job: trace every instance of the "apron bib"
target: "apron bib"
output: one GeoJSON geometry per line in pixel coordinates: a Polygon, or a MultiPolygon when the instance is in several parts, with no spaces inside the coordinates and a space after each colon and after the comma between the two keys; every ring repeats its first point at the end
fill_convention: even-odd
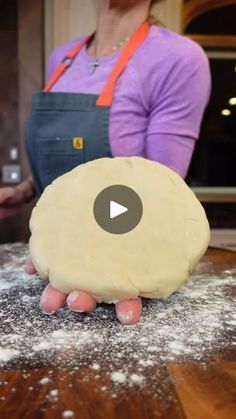
{"type": "Polygon", "coordinates": [[[93,35],[87,38],[68,53],[56,70],[43,92],[37,93],[33,96],[30,114],[26,124],[25,134],[26,148],[29,162],[37,191],[41,194],[45,188],[55,179],[83,163],[103,157],[112,157],[109,142],[109,124],[110,110],[117,81],[124,70],[131,57],[148,36],[150,25],[145,21],[130,40],[124,49],[113,71],[100,96],[88,94],[58,93],[51,93],[50,90],[59,79],[72,64],[74,60],[84,46],[92,39],[93,35]]]}

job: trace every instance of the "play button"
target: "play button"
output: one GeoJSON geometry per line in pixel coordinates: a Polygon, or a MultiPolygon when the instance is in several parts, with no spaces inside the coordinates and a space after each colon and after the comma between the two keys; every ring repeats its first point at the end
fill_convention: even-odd
{"type": "Polygon", "coordinates": [[[116,234],[124,234],[129,232],[135,228],[141,220],[143,212],[143,207],[141,199],[133,189],[123,185],[112,185],[101,191],[95,200],[93,210],[95,219],[98,225],[104,230],[109,233],[116,234]]]}
{"type": "Polygon", "coordinates": [[[128,208],[121,205],[116,202],[112,201],[110,203],[110,217],[111,219],[115,218],[120,215],[128,211],[128,208]]]}

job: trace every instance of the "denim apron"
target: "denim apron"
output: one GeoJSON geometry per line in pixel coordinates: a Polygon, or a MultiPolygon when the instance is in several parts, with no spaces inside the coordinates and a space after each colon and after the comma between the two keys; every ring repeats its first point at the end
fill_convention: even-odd
{"type": "Polygon", "coordinates": [[[89,94],[57,93],[49,92],[53,86],[71,65],[84,46],[91,41],[93,35],[86,39],[70,51],[67,54],[49,81],[43,92],[37,93],[32,98],[31,112],[26,124],[25,137],[27,154],[36,188],[39,194],[55,179],[83,163],[103,157],[112,157],[109,142],[109,123],[110,109],[117,81],[135,52],[148,36],[150,25],[145,21],[124,48],[100,96],[89,94]]]}

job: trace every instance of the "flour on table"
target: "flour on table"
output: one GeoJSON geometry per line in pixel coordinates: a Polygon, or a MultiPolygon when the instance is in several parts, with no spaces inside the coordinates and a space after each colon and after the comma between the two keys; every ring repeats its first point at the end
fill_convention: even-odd
{"type": "Polygon", "coordinates": [[[62,413],[62,418],[65,419],[69,419],[74,417],[74,412],[70,410],[67,410],[62,413]]]}
{"type": "Polygon", "coordinates": [[[111,374],[111,378],[114,383],[123,384],[126,382],[126,374],[120,371],[116,371],[118,372],[112,372],[111,374]]]}
{"type": "Polygon", "coordinates": [[[99,370],[100,369],[100,365],[98,364],[93,364],[91,368],[94,370],[99,370]]]}
{"type": "Polygon", "coordinates": [[[11,360],[15,357],[19,355],[19,351],[12,349],[4,349],[0,347],[0,363],[2,363],[7,362],[11,360]]]}
{"type": "Polygon", "coordinates": [[[142,384],[145,379],[145,377],[141,375],[135,374],[130,374],[132,375],[128,378],[130,378],[130,382],[133,384],[142,384]]]}
{"type": "Polygon", "coordinates": [[[50,383],[50,379],[47,377],[43,377],[39,382],[39,384],[43,385],[48,384],[50,383]]]}
{"type": "MultiPolygon", "coordinates": [[[[232,288],[236,285],[236,270],[228,270],[217,276],[213,270],[213,266],[209,265],[210,274],[203,274],[204,264],[200,264],[187,285],[165,300],[145,300],[142,319],[136,326],[122,326],[116,318],[114,307],[105,305],[99,306],[96,312],[85,315],[70,312],[66,307],[61,309],[53,316],[44,315],[39,307],[40,296],[46,284],[36,276],[31,277],[24,272],[23,265],[28,253],[26,245],[17,244],[0,247],[0,295],[0,366],[6,368],[23,368],[29,365],[35,368],[43,364],[55,366],[70,372],[71,376],[81,369],[90,371],[84,380],[94,380],[103,377],[104,371],[108,373],[114,388],[125,386],[142,386],[163,364],[173,362],[203,362],[220,357],[226,346],[232,352],[236,348],[235,333],[236,311],[232,288]]],[[[51,388],[47,396],[52,402],[60,396],[56,388],[51,388]]],[[[50,373],[39,380],[39,385],[50,384],[50,373]]],[[[107,382],[102,381],[101,386],[106,392],[107,382]]],[[[160,391],[155,384],[155,392],[160,391]]]]}
{"type": "Polygon", "coordinates": [[[59,395],[59,391],[56,389],[52,390],[51,390],[49,394],[51,397],[57,397],[59,395]]]}
{"type": "Polygon", "coordinates": [[[48,393],[48,394],[46,398],[48,398],[46,399],[52,402],[54,402],[58,401],[59,394],[59,390],[58,389],[54,389],[52,390],[48,393]]]}

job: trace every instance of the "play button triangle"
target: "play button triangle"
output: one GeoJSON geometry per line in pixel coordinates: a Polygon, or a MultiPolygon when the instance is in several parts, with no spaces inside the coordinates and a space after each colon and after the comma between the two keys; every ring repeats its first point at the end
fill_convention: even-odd
{"type": "Polygon", "coordinates": [[[110,219],[113,219],[128,211],[128,208],[121,205],[114,201],[110,201],[110,219]]]}
{"type": "Polygon", "coordinates": [[[95,199],[93,209],[94,217],[99,227],[100,227],[106,232],[112,234],[126,234],[133,230],[140,222],[143,214],[143,207],[142,202],[138,194],[132,189],[124,185],[110,185],[99,193],[95,199]]]}

